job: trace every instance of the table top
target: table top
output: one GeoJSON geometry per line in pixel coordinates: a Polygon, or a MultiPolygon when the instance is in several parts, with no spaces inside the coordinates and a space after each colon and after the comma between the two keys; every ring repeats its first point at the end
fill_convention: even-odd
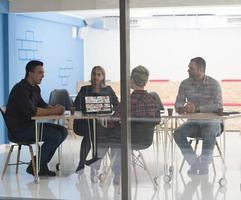
{"type": "Polygon", "coordinates": [[[63,115],[54,115],[40,116],[36,116],[32,117],[32,120],[50,120],[67,119],[94,119],[105,118],[112,115],[110,114],[92,114],[86,115],[88,114],[81,114],[83,113],[79,111],[75,111],[74,115],[70,115],[70,113],[69,112],[65,112],[63,115]]]}
{"type": "MultiPolygon", "coordinates": [[[[204,120],[209,120],[214,119],[218,120],[218,119],[222,120],[226,119],[239,118],[241,117],[241,113],[226,115],[218,115],[215,113],[198,113],[184,114],[178,115],[180,114],[175,113],[171,116],[167,116],[169,115],[167,113],[163,113],[162,115],[161,113],[161,118],[166,119],[194,119],[199,120],[197,119],[204,120]]],[[[83,114],[79,111],[75,111],[74,115],[70,115],[70,113],[68,112],[66,112],[62,115],[54,115],[40,116],[36,116],[32,117],[32,120],[49,120],[68,119],[97,119],[106,118],[111,116],[111,114],[89,114],[91,115],[83,114]]]]}
{"type": "Polygon", "coordinates": [[[165,112],[164,114],[160,116],[165,119],[187,119],[206,120],[204,119],[209,120],[214,119],[218,120],[218,119],[222,120],[226,119],[239,118],[241,117],[241,113],[226,115],[218,115],[215,113],[194,113],[184,114],[178,115],[180,114],[175,113],[171,116],[168,116],[165,112]]]}

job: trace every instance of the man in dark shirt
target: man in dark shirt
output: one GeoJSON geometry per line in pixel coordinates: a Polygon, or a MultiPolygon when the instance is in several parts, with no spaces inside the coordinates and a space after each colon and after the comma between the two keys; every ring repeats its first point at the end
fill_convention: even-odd
{"type": "MultiPolygon", "coordinates": [[[[30,119],[34,116],[57,115],[63,114],[64,110],[64,107],[60,105],[52,106],[48,105],[42,98],[40,88],[37,84],[40,84],[44,76],[43,62],[34,60],[29,62],[26,66],[26,71],[25,78],[15,85],[11,91],[9,97],[6,110],[6,120],[8,128],[12,138],[16,141],[23,142],[31,142],[35,141],[35,125],[34,120],[30,119]]],[[[44,143],[41,147],[41,155],[39,176],[55,176],[57,173],[50,171],[47,165],[53,156],[58,146],[63,142],[67,135],[67,131],[64,127],[54,124],[47,123],[43,123],[41,134],[42,132],[41,138],[44,143]]],[[[26,171],[33,175],[33,170],[31,161],[26,171]]]]}

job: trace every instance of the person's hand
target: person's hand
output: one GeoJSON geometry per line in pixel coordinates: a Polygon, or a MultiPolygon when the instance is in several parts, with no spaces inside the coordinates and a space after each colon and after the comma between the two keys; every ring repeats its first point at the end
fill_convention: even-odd
{"type": "Polygon", "coordinates": [[[222,116],[223,114],[223,108],[219,108],[217,111],[217,115],[222,116]]]}
{"type": "Polygon", "coordinates": [[[53,107],[53,108],[55,112],[55,114],[59,114],[60,115],[64,113],[65,109],[62,105],[58,104],[53,107]]]}
{"type": "Polygon", "coordinates": [[[180,114],[185,114],[186,112],[185,113],[185,108],[183,107],[181,107],[177,109],[177,113],[180,114]]]}
{"type": "Polygon", "coordinates": [[[184,106],[184,112],[189,113],[195,113],[196,112],[196,108],[194,104],[191,102],[187,102],[184,106]]]}

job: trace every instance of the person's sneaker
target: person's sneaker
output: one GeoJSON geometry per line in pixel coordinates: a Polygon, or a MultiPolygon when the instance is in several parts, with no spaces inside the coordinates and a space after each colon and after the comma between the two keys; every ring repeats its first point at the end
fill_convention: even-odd
{"type": "Polygon", "coordinates": [[[79,173],[83,172],[83,170],[85,166],[83,165],[79,165],[76,170],[75,172],[79,174],[79,173]]]}
{"type": "Polygon", "coordinates": [[[207,175],[209,172],[209,162],[207,162],[207,158],[206,157],[208,156],[203,156],[201,157],[200,155],[200,160],[199,171],[199,175],[207,175]]]}
{"type": "Polygon", "coordinates": [[[199,174],[198,171],[200,170],[201,162],[200,157],[197,157],[195,160],[195,161],[191,166],[189,170],[187,172],[188,175],[198,175],[199,174]]]}
{"type": "Polygon", "coordinates": [[[197,175],[198,173],[198,169],[196,167],[192,167],[192,165],[189,170],[187,172],[188,175],[197,175]]]}
{"type": "Polygon", "coordinates": [[[34,176],[33,168],[31,162],[30,163],[26,169],[26,171],[29,175],[30,174],[34,176]]]}
{"type": "Polygon", "coordinates": [[[91,167],[90,178],[91,178],[91,182],[93,183],[97,183],[99,179],[98,176],[98,170],[94,169],[96,168],[91,167]]]}
{"type": "Polygon", "coordinates": [[[114,175],[113,181],[113,185],[120,185],[120,176],[116,175],[114,175]]]}
{"type": "MultiPolygon", "coordinates": [[[[26,172],[34,176],[34,174],[32,164],[32,160],[30,160],[29,163],[28,167],[26,168],[26,172]]],[[[36,156],[34,156],[34,161],[36,164],[36,156]]]]}
{"type": "Polygon", "coordinates": [[[208,175],[209,171],[209,170],[208,166],[203,166],[205,167],[201,167],[199,170],[199,175],[208,175]]]}
{"type": "Polygon", "coordinates": [[[40,170],[38,174],[40,176],[47,176],[52,177],[56,176],[56,173],[54,171],[46,170],[40,170]]]}
{"type": "Polygon", "coordinates": [[[40,170],[38,174],[40,176],[48,176],[52,177],[56,176],[56,173],[52,171],[50,171],[47,165],[46,163],[46,165],[42,165],[40,168],[40,170]]]}
{"type": "Polygon", "coordinates": [[[92,164],[102,158],[95,157],[89,160],[86,160],[85,164],[88,166],[92,164]]]}
{"type": "MultiPolygon", "coordinates": [[[[56,173],[52,171],[49,170],[47,166],[42,166],[41,165],[40,170],[38,174],[40,176],[49,176],[51,177],[56,176],[56,173]]],[[[30,163],[26,170],[26,172],[34,176],[33,168],[31,163],[30,163]]]]}

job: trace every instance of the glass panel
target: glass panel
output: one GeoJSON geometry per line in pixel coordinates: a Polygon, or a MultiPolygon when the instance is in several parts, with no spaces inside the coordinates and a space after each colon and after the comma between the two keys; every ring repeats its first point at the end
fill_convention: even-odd
{"type": "MultiPolygon", "coordinates": [[[[44,100],[48,102],[51,91],[57,88],[66,89],[75,102],[75,108],[69,105],[66,109],[79,115],[59,125],[67,125],[69,134],[62,146],[62,159],[58,161],[58,154],[55,155],[49,164],[51,170],[61,167],[57,179],[40,180],[40,185],[26,182],[27,192],[21,190],[19,178],[12,177],[15,171],[9,171],[12,180],[9,187],[17,187],[21,197],[35,197],[73,199],[78,195],[82,199],[121,199],[121,173],[126,172],[121,166],[121,161],[126,162],[128,157],[121,157],[121,151],[126,152],[121,143],[121,128],[126,127],[125,119],[129,120],[132,126],[129,135],[132,139],[129,150],[131,154],[129,162],[130,175],[123,180],[131,179],[131,199],[150,199],[233,199],[240,194],[240,160],[239,156],[240,136],[240,120],[241,102],[239,96],[241,87],[239,54],[241,50],[240,39],[240,22],[241,14],[239,6],[205,7],[151,8],[143,3],[140,8],[130,9],[130,73],[124,65],[120,66],[120,43],[125,44],[124,40],[120,42],[120,21],[119,6],[111,1],[97,1],[93,10],[72,11],[57,13],[46,13],[10,14],[8,21],[1,16],[1,23],[9,23],[9,33],[3,37],[9,37],[9,82],[5,84],[12,88],[22,77],[25,72],[25,66],[28,61],[35,59],[44,61],[45,76],[41,84],[41,93],[44,100]],[[120,111],[121,92],[129,92],[125,84],[130,84],[129,103],[125,98],[121,105],[129,108],[130,117],[121,118],[120,111]],[[123,82],[119,77],[126,71],[122,78],[130,77],[123,82]],[[78,118],[81,111],[85,119],[78,118]],[[206,71],[203,69],[206,61],[206,71]],[[74,122],[77,118],[81,121],[74,122]]],[[[0,196],[11,196],[7,183],[0,192],[0,196]]],[[[128,51],[123,50],[122,55],[129,56],[128,51]]],[[[19,167],[19,174],[26,174],[19,167]]],[[[135,1],[130,1],[135,8],[135,1]]],[[[122,144],[128,143],[125,139],[122,144]]]]}
{"type": "MultiPolygon", "coordinates": [[[[118,7],[113,10],[103,10],[99,12],[95,10],[81,11],[66,11],[59,13],[44,13],[12,14],[9,20],[10,25],[15,31],[16,37],[11,38],[10,53],[11,63],[9,68],[11,84],[11,88],[19,78],[19,74],[24,74],[24,68],[27,62],[34,59],[44,60],[45,77],[41,85],[43,99],[53,105],[62,104],[66,107],[65,120],[60,125],[67,127],[69,135],[60,148],[60,158],[57,152],[49,164],[51,170],[59,169],[56,179],[40,180],[39,186],[34,183],[25,184],[29,190],[25,193],[18,194],[22,197],[34,197],[73,199],[80,195],[80,199],[121,199],[121,146],[120,141],[121,137],[120,100],[120,57],[119,12],[118,7]],[[58,102],[49,96],[58,88],[65,89],[70,97],[58,102]],[[34,189],[38,190],[37,194],[33,193],[34,189]],[[108,19],[107,15],[112,15],[108,19]]],[[[7,188],[0,194],[6,196],[7,188]]],[[[17,181],[17,191],[21,190],[17,181]]]]}
{"type": "MultiPolygon", "coordinates": [[[[237,51],[240,47],[239,42],[230,43],[230,40],[239,41],[240,24],[230,25],[241,15],[240,11],[231,10],[227,13],[223,13],[223,7],[199,7],[195,9],[191,7],[166,8],[131,8],[130,15],[130,42],[131,70],[140,64],[149,70],[149,78],[145,88],[150,96],[155,92],[159,97],[137,99],[132,109],[143,100],[143,105],[138,107],[138,117],[134,123],[134,114],[132,114],[132,149],[135,154],[132,158],[135,164],[131,170],[132,175],[132,199],[218,199],[225,199],[232,198],[232,193],[239,195],[240,177],[240,160],[235,149],[239,148],[240,140],[240,113],[239,89],[240,77],[236,74],[241,70],[235,67],[239,64],[237,51]],[[154,99],[158,99],[160,119],[160,123],[155,124],[149,119],[155,115],[148,108],[154,109],[153,103],[154,99]],[[150,128],[145,124],[148,118],[154,127],[150,128]],[[236,19],[230,18],[231,13],[238,15],[236,19]],[[139,114],[146,108],[145,114],[139,114]],[[230,49],[237,49],[231,54],[230,49]],[[144,143],[136,145],[139,141],[144,143]],[[220,44],[226,47],[220,48],[220,44]],[[152,98],[152,104],[148,102],[152,98]]],[[[140,87],[138,92],[144,88],[140,87]]]]}
{"type": "MultiPolygon", "coordinates": [[[[95,190],[96,199],[121,199],[121,122],[121,117],[120,113],[121,109],[120,104],[121,97],[120,72],[120,47],[119,24],[119,13],[118,8],[111,11],[107,10],[97,11],[98,15],[93,18],[86,17],[85,21],[87,25],[81,33],[84,41],[85,69],[85,73],[90,73],[93,66],[102,66],[96,68],[92,74],[92,84],[94,87],[95,94],[88,98],[92,101],[94,99],[95,104],[90,102],[88,108],[93,107],[100,109],[100,113],[97,113],[98,118],[97,123],[97,132],[96,136],[97,142],[97,161],[90,165],[89,165],[91,181],[90,190],[95,190]],[[101,81],[99,85],[94,83],[100,79],[105,79],[105,82],[101,81]],[[109,102],[111,105],[111,112],[108,112],[109,102]],[[100,96],[95,100],[93,96],[100,96]],[[110,17],[108,17],[110,11],[112,13],[110,17]]],[[[87,75],[86,81],[90,80],[90,76],[87,75]]],[[[100,7],[99,3],[97,6],[100,7]]]]}

